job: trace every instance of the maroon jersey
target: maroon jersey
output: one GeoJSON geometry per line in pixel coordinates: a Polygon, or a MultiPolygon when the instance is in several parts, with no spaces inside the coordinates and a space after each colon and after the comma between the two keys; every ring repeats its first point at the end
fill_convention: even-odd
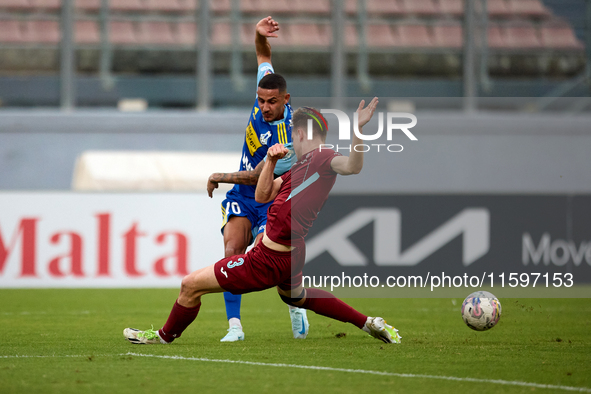
{"type": "Polygon", "coordinates": [[[306,154],[286,173],[282,175],[283,183],[273,203],[268,209],[266,231],[267,235],[271,240],[280,244],[297,246],[301,244],[328,197],[330,191],[335,183],[337,174],[333,171],[330,164],[333,158],[342,155],[329,149],[316,149],[306,154]]]}

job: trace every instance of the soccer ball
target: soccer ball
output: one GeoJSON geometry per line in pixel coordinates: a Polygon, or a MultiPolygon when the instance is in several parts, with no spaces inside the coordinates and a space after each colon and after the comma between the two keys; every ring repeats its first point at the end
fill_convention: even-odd
{"type": "Polygon", "coordinates": [[[483,291],[479,291],[471,294],[464,300],[461,310],[462,314],[462,318],[465,324],[472,329],[478,331],[485,331],[495,326],[498,322],[500,318],[502,310],[500,301],[495,296],[489,292],[483,291]]]}

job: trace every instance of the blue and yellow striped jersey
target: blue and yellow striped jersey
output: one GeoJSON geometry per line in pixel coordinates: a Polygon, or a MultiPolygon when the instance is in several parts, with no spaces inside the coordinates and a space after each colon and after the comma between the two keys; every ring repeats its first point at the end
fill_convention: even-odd
{"type": "MultiPolygon", "coordinates": [[[[245,137],[239,169],[241,171],[252,171],[266,156],[268,148],[277,143],[283,144],[290,149],[290,153],[284,158],[278,162],[275,171],[276,175],[281,175],[289,170],[295,159],[295,154],[292,147],[291,132],[292,124],[291,120],[293,111],[289,102],[285,106],[284,115],[283,119],[272,122],[266,122],[263,117],[258,104],[258,100],[255,100],[245,132],[245,137]]],[[[239,185],[235,185],[233,189],[242,195],[253,198],[256,186],[239,185]]],[[[272,66],[268,63],[262,63],[258,70],[257,87],[260,80],[263,76],[273,72],[272,66]]]]}

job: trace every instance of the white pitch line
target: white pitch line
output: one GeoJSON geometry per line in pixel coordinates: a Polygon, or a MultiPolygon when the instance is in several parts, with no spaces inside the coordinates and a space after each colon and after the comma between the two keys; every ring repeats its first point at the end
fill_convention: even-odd
{"type": "Polygon", "coordinates": [[[365,370],[303,365],[275,363],[268,363],[248,361],[220,359],[214,359],[191,357],[142,354],[129,352],[124,354],[120,354],[120,356],[127,356],[148,357],[164,359],[181,360],[209,362],[239,364],[273,367],[292,368],[327,371],[365,374],[406,378],[433,379],[452,381],[495,384],[557,390],[584,392],[591,393],[591,388],[553,385],[516,381],[510,381],[494,379],[465,378],[459,377],[416,374],[410,374],[365,370]]]}
{"type": "Polygon", "coordinates": [[[87,354],[85,355],[16,355],[0,356],[0,359],[24,358],[69,358],[90,357],[113,357],[118,355],[103,355],[87,354]]]}
{"type": "Polygon", "coordinates": [[[116,355],[28,355],[16,355],[0,356],[0,359],[21,358],[60,358],[93,357],[109,357],[126,356],[147,357],[164,359],[207,362],[238,364],[272,367],[289,368],[339,372],[365,374],[405,378],[432,379],[463,382],[484,383],[535,388],[582,392],[591,393],[591,388],[542,384],[517,381],[510,381],[494,379],[464,378],[460,377],[431,375],[398,373],[356,369],[352,369],[328,367],[290,364],[276,363],[268,363],[237,360],[200,358],[194,357],[172,356],[141,354],[129,352],[116,355]]]}

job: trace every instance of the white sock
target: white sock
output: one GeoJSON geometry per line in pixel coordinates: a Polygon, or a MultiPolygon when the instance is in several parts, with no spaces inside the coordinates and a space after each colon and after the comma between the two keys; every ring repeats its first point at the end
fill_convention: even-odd
{"type": "Polygon", "coordinates": [[[242,327],[240,319],[236,318],[232,318],[230,319],[229,320],[229,327],[236,327],[234,326],[240,327],[241,330],[242,328],[242,327]]]}
{"type": "Polygon", "coordinates": [[[372,317],[368,317],[365,324],[364,325],[362,329],[364,331],[368,333],[369,334],[371,334],[371,331],[368,326],[373,318],[372,317]]]}
{"type": "Polygon", "coordinates": [[[288,305],[290,310],[298,309],[300,308],[292,305],[288,305]]]}
{"type": "Polygon", "coordinates": [[[171,343],[167,342],[163,339],[162,338],[159,333],[159,331],[156,331],[156,333],[159,338],[161,344],[169,344],[171,343]]]}

